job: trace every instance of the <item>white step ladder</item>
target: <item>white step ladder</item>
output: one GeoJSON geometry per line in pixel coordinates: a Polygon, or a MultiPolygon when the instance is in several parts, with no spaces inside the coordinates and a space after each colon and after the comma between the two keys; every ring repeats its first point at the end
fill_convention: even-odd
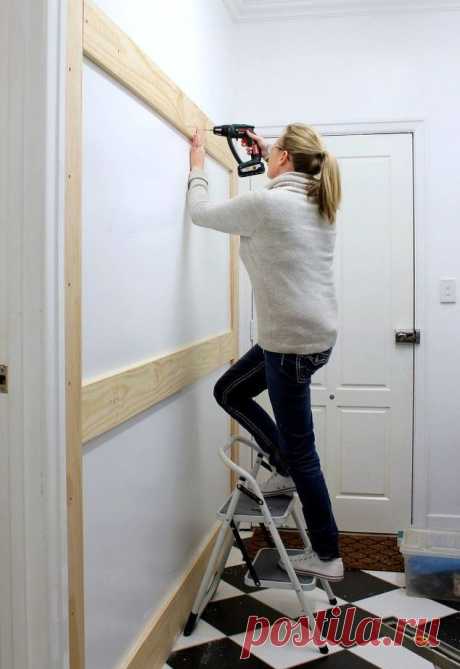
{"type": "MultiPolygon", "coordinates": [[[[302,614],[308,618],[310,635],[315,627],[313,612],[305,592],[316,588],[319,579],[331,605],[336,605],[337,601],[327,580],[308,575],[297,575],[288,556],[312,549],[300,512],[296,504],[297,493],[291,493],[264,497],[256,480],[260,466],[272,471],[271,467],[265,459],[269,456],[257,444],[236,435],[225,447],[219,449],[219,453],[225,464],[239,475],[239,481],[227,501],[217,513],[217,517],[223,521],[217,537],[204,575],[183,633],[185,637],[191,634],[207,605],[214,595],[221,579],[234,540],[241,552],[248,568],[243,581],[247,586],[254,587],[292,589],[296,592],[302,614]],[[259,523],[276,547],[259,549],[252,563],[238,531],[240,522],[259,523]],[[306,549],[286,549],[276,528],[285,524],[291,513],[306,549]],[[234,462],[227,454],[237,442],[244,444],[256,451],[257,457],[253,468],[250,473],[234,462]],[[281,570],[277,563],[280,557],[288,572],[281,570]]],[[[329,650],[327,644],[318,647],[320,654],[327,654],[329,650]]]]}

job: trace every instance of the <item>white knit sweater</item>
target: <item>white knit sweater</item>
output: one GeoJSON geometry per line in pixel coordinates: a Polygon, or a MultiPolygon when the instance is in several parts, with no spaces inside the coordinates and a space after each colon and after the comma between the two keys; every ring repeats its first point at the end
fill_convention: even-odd
{"type": "Polygon", "coordinates": [[[319,214],[318,206],[306,194],[307,176],[299,172],[286,172],[269,181],[263,190],[245,193],[222,203],[209,203],[208,180],[204,170],[193,168],[189,175],[187,201],[190,215],[194,224],[229,233],[240,235],[240,256],[247,270],[254,289],[257,316],[258,344],[265,350],[283,353],[310,353],[321,352],[333,346],[337,338],[337,304],[334,281],[333,264],[336,229],[319,214]]]}

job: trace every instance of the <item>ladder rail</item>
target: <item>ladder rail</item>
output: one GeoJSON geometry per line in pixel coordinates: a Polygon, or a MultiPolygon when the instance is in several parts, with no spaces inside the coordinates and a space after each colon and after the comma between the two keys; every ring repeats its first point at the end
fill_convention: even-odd
{"type": "MultiPolygon", "coordinates": [[[[245,444],[257,452],[260,456],[264,456],[265,452],[256,444],[243,437],[236,435],[231,439],[229,443],[219,449],[219,454],[224,463],[244,480],[248,481],[254,492],[260,499],[263,499],[263,494],[253,474],[234,462],[227,454],[227,451],[230,451],[232,447],[237,441],[245,444]]],[[[256,474],[261,462],[257,462],[253,471],[256,474]]]]}
{"type": "MultiPolygon", "coordinates": [[[[257,451],[259,455],[263,452],[258,445],[254,444],[243,437],[236,435],[231,439],[229,443],[219,449],[220,454],[225,464],[250,484],[254,491],[261,501],[261,509],[264,519],[264,523],[271,535],[280,556],[282,560],[297,597],[302,610],[306,613],[310,625],[310,629],[313,630],[315,622],[313,611],[300,583],[297,575],[290,561],[286,548],[282,542],[275,523],[273,519],[263,494],[255,478],[246,470],[237,464],[226,454],[237,441],[242,442],[257,451]]],[[[230,511],[230,506],[226,517],[228,518],[230,511]]],[[[233,516],[234,507],[231,512],[233,516]]]]}

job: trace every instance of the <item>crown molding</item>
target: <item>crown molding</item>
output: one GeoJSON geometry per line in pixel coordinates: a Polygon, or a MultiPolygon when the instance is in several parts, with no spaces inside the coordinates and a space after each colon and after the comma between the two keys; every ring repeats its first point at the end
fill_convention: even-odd
{"type": "Polygon", "coordinates": [[[460,0],[223,0],[224,4],[229,12],[234,22],[239,23],[267,21],[275,21],[305,17],[315,18],[338,16],[387,14],[413,12],[456,11],[460,10],[460,0]]]}

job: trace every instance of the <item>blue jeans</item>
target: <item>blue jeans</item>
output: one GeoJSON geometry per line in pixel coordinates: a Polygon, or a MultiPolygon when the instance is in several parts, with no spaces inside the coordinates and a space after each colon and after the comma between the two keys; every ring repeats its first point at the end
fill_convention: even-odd
{"type": "Polygon", "coordinates": [[[256,344],[248,351],[221,376],[214,387],[214,396],[219,405],[253,435],[256,442],[269,456],[269,462],[276,467],[278,473],[291,476],[296,486],[313,550],[323,559],[331,559],[340,556],[338,540],[338,533],[326,484],[315,445],[313,418],[311,408],[310,381],[313,374],[328,361],[332,350],[310,354],[268,352],[256,344]],[[267,388],[276,421],[253,399],[267,388]]]}

